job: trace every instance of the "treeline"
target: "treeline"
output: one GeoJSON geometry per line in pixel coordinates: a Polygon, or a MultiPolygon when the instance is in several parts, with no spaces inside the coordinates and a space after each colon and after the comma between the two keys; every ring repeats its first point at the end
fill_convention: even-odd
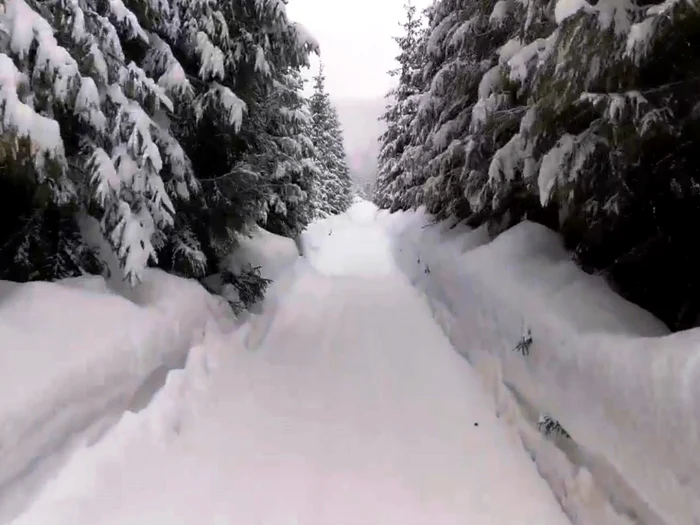
{"type": "Polygon", "coordinates": [[[473,226],[487,225],[494,235],[527,218],[561,232],[577,263],[588,272],[604,275],[619,293],[658,316],[674,330],[697,326],[700,310],[700,252],[696,248],[696,225],[700,219],[700,149],[700,9],[696,0],[630,3],[600,0],[594,5],[582,0],[537,1],[493,0],[438,0],[421,15],[409,3],[399,46],[398,87],[392,93],[385,117],[389,128],[381,139],[380,168],[374,199],[379,206],[395,210],[424,206],[439,217],[457,216],[473,226]]]}
{"type": "Polygon", "coordinates": [[[280,235],[296,236],[313,218],[346,210],[353,196],[342,144],[342,132],[319,74],[311,101],[304,98],[301,71],[319,47],[303,28],[288,19],[284,0],[4,0],[0,8],[0,278],[20,281],[52,279],[105,271],[136,284],[146,267],[153,265],[184,276],[201,277],[220,271],[219,263],[235,246],[237,233],[256,223],[280,235]]]}

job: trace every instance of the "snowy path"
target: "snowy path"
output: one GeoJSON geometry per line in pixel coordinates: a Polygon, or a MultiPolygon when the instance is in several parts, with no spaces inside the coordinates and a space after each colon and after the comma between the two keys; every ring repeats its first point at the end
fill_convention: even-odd
{"type": "Polygon", "coordinates": [[[315,268],[304,268],[268,323],[253,348],[243,349],[236,337],[197,351],[185,371],[175,375],[151,406],[137,415],[130,415],[102,442],[78,456],[18,524],[234,524],[238,525],[481,524],[565,525],[569,523],[517,439],[493,413],[492,402],[481,389],[476,374],[453,349],[433,319],[429,307],[393,265],[384,233],[360,212],[355,222],[329,235],[315,236],[309,256],[315,268]]]}

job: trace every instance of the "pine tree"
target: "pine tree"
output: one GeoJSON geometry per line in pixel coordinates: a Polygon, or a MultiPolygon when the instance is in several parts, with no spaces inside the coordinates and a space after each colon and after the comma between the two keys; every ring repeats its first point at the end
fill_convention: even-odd
{"type": "Polygon", "coordinates": [[[192,277],[218,271],[218,263],[234,246],[237,232],[256,222],[274,221],[278,229],[292,235],[311,219],[306,199],[314,169],[314,152],[307,138],[296,78],[317,46],[301,27],[288,20],[283,0],[196,1],[184,0],[6,0],[0,12],[0,164],[0,195],[4,226],[0,227],[0,262],[6,277],[22,280],[57,278],[94,270],[116,257],[118,275],[136,283],[149,263],[192,277]],[[95,222],[112,255],[97,251],[84,235],[95,222]],[[284,218],[271,218],[268,205],[276,199],[285,204],[284,218]],[[284,160],[271,158],[278,152],[299,163],[287,170],[279,169],[284,160]]]}
{"type": "Polygon", "coordinates": [[[380,151],[378,157],[378,173],[373,195],[374,202],[381,208],[394,208],[393,204],[397,202],[402,189],[400,185],[401,181],[409,176],[405,171],[410,171],[403,157],[405,151],[411,140],[411,126],[417,110],[421,86],[420,70],[424,59],[424,47],[420,41],[421,20],[416,14],[416,7],[409,1],[405,4],[406,18],[402,25],[403,35],[395,38],[401,53],[396,57],[399,67],[389,72],[392,77],[398,77],[398,86],[390,91],[387,96],[389,104],[381,119],[385,121],[387,126],[386,130],[380,138],[380,151]]]}
{"type": "Polygon", "coordinates": [[[272,187],[266,207],[264,226],[272,232],[293,237],[297,235],[314,219],[316,214],[313,205],[314,184],[321,174],[317,164],[316,151],[311,138],[311,118],[302,95],[303,82],[299,71],[291,70],[282,75],[275,88],[269,95],[265,105],[268,115],[268,143],[263,147],[262,162],[270,163],[271,183],[272,187]]]}
{"type": "Polygon", "coordinates": [[[127,61],[120,36],[125,41],[147,41],[148,37],[133,16],[120,2],[62,1],[7,0],[0,21],[0,67],[2,71],[2,104],[3,164],[22,177],[9,184],[25,196],[23,210],[17,210],[22,242],[7,241],[15,253],[14,262],[7,261],[11,277],[30,278],[67,275],[87,269],[81,262],[86,249],[66,240],[79,238],[76,218],[80,212],[89,212],[100,221],[103,238],[112,248],[126,278],[135,283],[150,259],[155,261],[157,248],[174,222],[174,200],[183,199],[197,189],[188,160],[166,126],[158,121],[157,115],[174,107],[164,89],[147,76],[143,69],[127,61]],[[36,255],[43,241],[54,245],[48,252],[57,265],[49,269],[36,255]],[[51,210],[65,229],[43,220],[31,221],[41,209],[51,210]]]}
{"type": "MultiPolygon", "coordinates": [[[[304,182],[291,184],[279,178],[285,167],[274,154],[290,147],[284,133],[297,134],[289,121],[296,111],[290,75],[307,65],[309,52],[317,51],[317,46],[301,28],[288,20],[283,1],[258,0],[193,2],[180,0],[161,1],[149,0],[144,9],[162,39],[167,40],[175,56],[180,57],[186,74],[195,78],[195,104],[182,105],[177,128],[202,187],[198,204],[184,210],[181,231],[193,233],[185,238],[194,240],[193,249],[201,249],[210,272],[217,271],[218,262],[227,255],[236,241],[235,232],[245,230],[251,223],[267,221],[271,203],[274,213],[285,213],[286,202],[303,200],[304,182]]],[[[292,216],[292,223],[285,226],[273,218],[277,231],[291,233],[301,227],[292,216]]],[[[187,252],[174,247],[170,251],[174,254],[187,252]]],[[[173,269],[179,266],[176,258],[171,256],[173,269]]]]}
{"type": "Polygon", "coordinates": [[[594,6],[561,2],[539,2],[438,0],[430,10],[425,63],[422,69],[423,93],[402,158],[399,181],[388,205],[402,207],[425,205],[440,216],[457,215],[472,225],[488,224],[494,234],[527,217],[561,231],[576,260],[587,270],[607,274],[623,295],[657,314],[675,329],[694,325],[700,313],[696,290],[700,290],[700,276],[694,269],[700,261],[694,250],[687,225],[698,219],[698,182],[691,167],[696,161],[694,145],[698,132],[697,60],[687,50],[696,45],[699,16],[696,2],[669,1],[643,6],[602,0],[594,6]]]}
{"type": "Polygon", "coordinates": [[[317,151],[320,171],[320,177],[317,181],[318,190],[317,197],[319,215],[323,216],[342,213],[350,206],[353,196],[352,182],[347,164],[343,142],[342,131],[336,110],[331,103],[329,95],[325,90],[325,77],[322,64],[317,75],[314,79],[314,92],[309,103],[312,119],[312,141],[317,151]]]}

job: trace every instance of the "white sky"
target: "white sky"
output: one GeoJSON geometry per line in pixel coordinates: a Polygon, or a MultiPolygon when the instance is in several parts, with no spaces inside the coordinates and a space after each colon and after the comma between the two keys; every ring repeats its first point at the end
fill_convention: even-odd
{"type": "MultiPolygon", "coordinates": [[[[402,32],[399,24],[404,18],[403,6],[406,0],[290,0],[287,9],[290,18],[304,25],[320,43],[327,80],[327,90],[333,98],[382,98],[390,88],[392,80],[386,72],[396,66],[394,59],[398,51],[392,36],[398,36],[402,32]]],[[[431,0],[413,0],[418,10],[429,4],[431,0]]],[[[313,60],[312,74],[316,73],[318,60],[313,60]]]]}

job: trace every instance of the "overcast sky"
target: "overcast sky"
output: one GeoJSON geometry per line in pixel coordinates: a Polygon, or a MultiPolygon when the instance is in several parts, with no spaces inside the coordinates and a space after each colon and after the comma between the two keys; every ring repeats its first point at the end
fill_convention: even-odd
{"type": "MultiPolygon", "coordinates": [[[[400,34],[400,23],[403,18],[403,5],[406,0],[289,0],[288,13],[292,20],[302,23],[319,41],[327,79],[327,90],[333,98],[382,98],[390,88],[392,80],[386,72],[395,67],[396,45],[392,37],[400,34]]],[[[419,10],[428,4],[430,0],[413,0],[419,10]]],[[[319,61],[314,60],[314,75],[319,61]]]]}

